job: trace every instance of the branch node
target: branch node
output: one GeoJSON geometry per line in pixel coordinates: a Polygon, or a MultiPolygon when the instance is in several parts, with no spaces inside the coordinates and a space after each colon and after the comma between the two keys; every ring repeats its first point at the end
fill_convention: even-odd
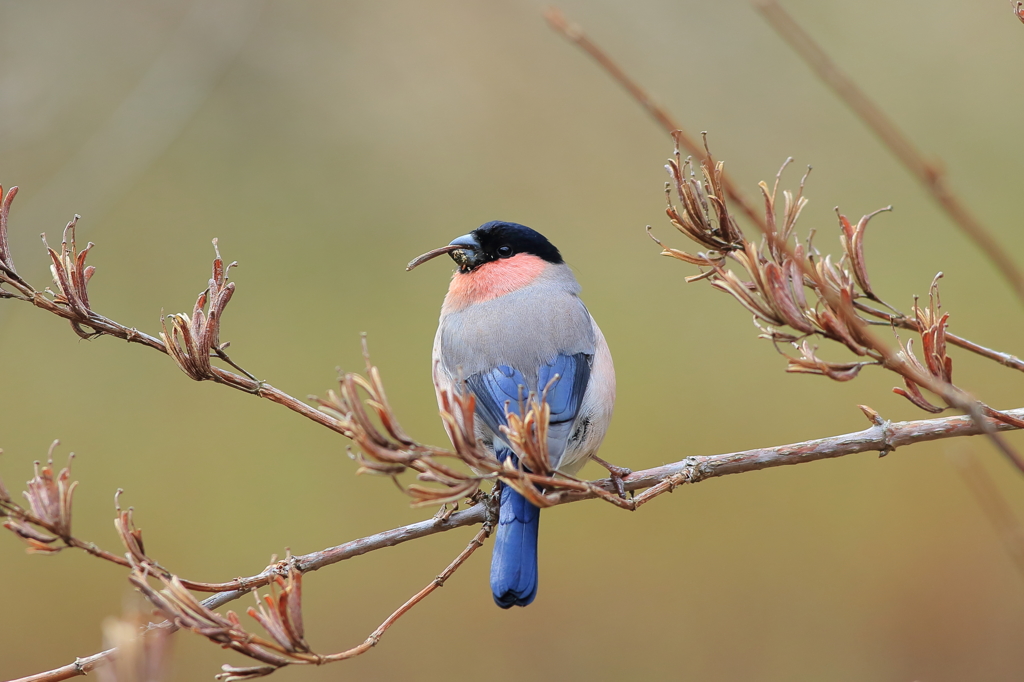
{"type": "Polygon", "coordinates": [[[876,410],[866,405],[858,405],[858,407],[868,419],[872,423],[873,427],[881,429],[882,433],[882,447],[878,450],[880,458],[884,457],[897,449],[892,440],[892,436],[890,428],[892,424],[889,420],[884,419],[876,410]]]}

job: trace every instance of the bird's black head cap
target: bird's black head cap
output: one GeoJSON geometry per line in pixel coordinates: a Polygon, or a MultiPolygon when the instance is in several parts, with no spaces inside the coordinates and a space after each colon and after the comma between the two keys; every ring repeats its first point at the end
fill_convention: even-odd
{"type": "Polygon", "coordinates": [[[471,233],[478,243],[481,256],[487,261],[509,258],[521,253],[533,255],[553,264],[560,264],[564,262],[557,248],[538,232],[526,226],[516,223],[500,221],[491,221],[480,226],[471,233]]]}
{"type": "Polygon", "coordinates": [[[411,270],[423,263],[443,254],[447,254],[456,262],[461,273],[468,273],[489,262],[511,258],[519,254],[533,255],[553,264],[560,264],[564,262],[558,250],[544,236],[532,229],[520,224],[501,221],[492,221],[482,225],[470,233],[457,238],[448,245],[428,252],[411,261],[406,269],[411,270]]]}

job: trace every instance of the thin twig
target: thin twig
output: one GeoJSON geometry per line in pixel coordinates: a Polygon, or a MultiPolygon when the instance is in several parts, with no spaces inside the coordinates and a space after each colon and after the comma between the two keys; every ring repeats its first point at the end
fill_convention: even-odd
{"type": "Polygon", "coordinates": [[[1019,299],[1024,303],[1024,275],[1009,256],[1010,251],[1002,247],[988,230],[966,208],[948,186],[941,163],[928,162],[892,121],[835,63],[806,31],[774,0],[755,0],[755,4],[771,25],[813,70],[861,119],[878,137],[907,169],[915,176],[958,226],[998,268],[1019,299]]]}
{"type": "MultiPolygon", "coordinates": [[[[947,331],[944,335],[949,343],[956,346],[992,360],[1007,367],[1020,371],[1024,371],[1024,361],[1010,354],[988,348],[947,331]]],[[[917,332],[921,331],[919,323],[914,319],[901,315],[895,315],[869,306],[859,301],[854,301],[854,305],[857,309],[883,320],[887,323],[900,328],[917,332]]]]}
{"type": "Polygon", "coordinates": [[[446,569],[439,574],[425,587],[412,597],[387,618],[362,644],[347,651],[322,657],[322,662],[331,662],[344,660],[361,654],[375,646],[386,631],[401,617],[436,589],[443,586],[448,579],[484,542],[491,532],[491,525],[485,522],[483,527],[478,532],[463,551],[456,557],[446,569]]]}
{"type": "MultiPolygon", "coordinates": [[[[705,149],[690,135],[681,126],[663,106],[654,101],[644,89],[634,80],[601,48],[588,37],[580,26],[567,20],[563,13],[555,7],[545,9],[544,16],[550,26],[587,53],[646,110],[657,123],[670,135],[676,138],[689,154],[702,161],[708,158],[705,149]]],[[[728,176],[724,176],[722,184],[728,196],[754,224],[764,227],[764,216],[756,210],[751,202],[737,189],[728,176]]]]}
{"type": "MultiPolygon", "coordinates": [[[[214,366],[211,370],[217,382],[280,404],[330,429],[343,434],[347,433],[340,421],[265,382],[252,379],[214,366]]],[[[103,335],[115,337],[129,342],[139,344],[169,355],[166,344],[159,338],[125,326],[90,310],[87,320],[83,321],[76,312],[55,302],[40,292],[35,292],[29,301],[36,307],[68,320],[75,321],[92,328],[103,335]]]]}
{"type": "MultiPolygon", "coordinates": [[[[873,451],[888,453],[898,448],[921,442],[982,434],[982,429],[969,415],[902,422],[888,422],[880,419],[867,430],[781,446],[714,455],[689,457],[674,463],[632,473],[621,481],[627,491],[650,490],[634,499],[634,508],[683,484],[696,483],[711,478],[873,451]]],[[[484,503],[442,519],[431,519],[387,531],[292,559],[299,571],[306,573],[376,550],[457,528],[483,523],[489,514],[484,503]]],[[[286,564],[278,563],[256,575],[221,584],[208,584],[212,588],[227,589],[203,601],[204,606],[216,608],[235,600],[285,574],[286,564]]],[[[89,673],[103,660],[113,654],[115,650],[107,650],[51,671],[17,679],[8,682],[54,682],[89,673]]],[[[557,505],[598,497],[594,491],[562,491],[553,502],[557,505]]],[[[610,479],[602,479],[591,483],[604,491],[613,492],[616,484],[610,479]]],[[[1006,431],[1018,428],[1004,422],[989,420],[992,430],[1006,431]]],[[[1024,407],[1004,412],[1017,419],[1024,419],[1024,407]]]]}

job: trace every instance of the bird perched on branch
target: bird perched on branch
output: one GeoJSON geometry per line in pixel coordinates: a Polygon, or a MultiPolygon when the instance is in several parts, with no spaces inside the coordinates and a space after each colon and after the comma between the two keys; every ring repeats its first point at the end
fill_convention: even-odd
{"type": "MultiPolygon", "coordinates": [[[[506,413],[519,414],[528,395],[542,396],[550,408],[546,443],[552,469],[573,475],[599,450],[612,414],[615,396],[614,366],[604,336],[579,297],[580,286],[556,247],[535,230],[515,223],[492,221],[411,262],[409,269],[446,252],[458,266],[445,297],[433,349],[433,359],[439,371],[438,391],[452,390],[460,376],[476,398],[476,431],[479,442],[500,461],[520,465],[501,427],[507,425],[506,413]]],[[[538,583],[537,540],[540,510],[514,489],[502,483],[490,578],[495,603],[504,608],[529,605],[535,597],[538,583]]]]}

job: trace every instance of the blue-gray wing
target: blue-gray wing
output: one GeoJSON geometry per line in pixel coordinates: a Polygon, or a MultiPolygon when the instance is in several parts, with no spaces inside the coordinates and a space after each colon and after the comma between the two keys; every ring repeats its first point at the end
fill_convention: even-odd
{"type": "Polygon", "coordinates": [[[547,388],[546,399],[551,411],[548,433],[548,448],[552,463],[557,468],[580,408],[590,377],[592,356],[584,353],[569,355],[558,355],[531,373],[537,376],[536,385],[528,383],[523,372],[514,367],[503,365],[473,375],[466,380],[467,386],[476,397],[476,414],[497,437],[501,437],[500,426],[506,425],[506,405],[509,413],[520,414],[520,402],[528,409],[527,402],[531,391],[539,395],[547,388]]]}

